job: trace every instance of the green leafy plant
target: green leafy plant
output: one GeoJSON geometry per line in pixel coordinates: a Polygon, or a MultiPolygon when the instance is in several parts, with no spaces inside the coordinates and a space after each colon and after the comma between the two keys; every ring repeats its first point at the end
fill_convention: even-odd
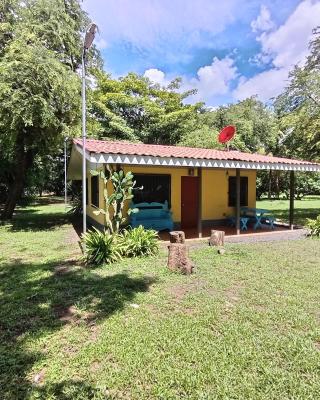
{"type": "Polygon", "coordinates": [[[313,219],[308,219],[307,222],[307,227],[309,228],[311,237],[312,236],[315,236],[320,237],[320,214],[316,219],[312,220],[313,219]]]}
{"type": "MultiPolygon", "coordinates": [[[[91,171],[91,175],[98,175],[104,182],[104,197],[106,206],[105,209],[100,209],[93,212],[96,215],[104,214],[107,228],[111,234],[119,232],[121,226],[126,220],[123,213],[125,202],[131,200],[133,197],[133,191],[136,182],[133,179],[133,175],[130,171],[125,174],[123,170],[115,171],[108,166],[107,166],[105,171],[91,171]],[[108,191],[108,182],[111,181],[113,190],[110,195],[108,191]]],[[[138,209],[130,209],[129,207],[127,214],[135,213],[139,211],[138,209]]]]}
{"type": "Polygon", "coordinates": [[[74,194],[73,198],[70,202],[71,209],[70,207],[67,212],[69,214],[76,215],[78,216],[82,214],[83,210],[82,201],[82,197],[81,193],[78,193],[74,194]]]}
{"type": "Polygon", "coordinates": [[[158,235],[156,231],[144,228],[143,225],[135,228],[131,229],[124,230],[121,235],[119,240],[122,251],[124,255],[128,257],[147,256],[156,254],[158,251],[158,235]]]}
{"type": "Polygon", "coordinates": [[[118,241],[118,236],[113,234],[113,235],[106,231],[100,231],[94,227],[93,229],[82,235],[81,241],[84,252],[84,257],[87,264],[100,265],[104,263],[109,264],[117,261],[121,259],[120,243],[118,241]]]}

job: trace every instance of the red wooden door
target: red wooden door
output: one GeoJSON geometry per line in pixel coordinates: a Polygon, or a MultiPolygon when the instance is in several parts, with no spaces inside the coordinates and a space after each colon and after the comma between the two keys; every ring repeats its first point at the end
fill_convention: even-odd
{"type": "Polygon", "coordinates": [[[198,219],[199,183],[199,178],[191,176],[182,176],[181,179],[181,229],[190,228],[196,228],[198,219]]]}

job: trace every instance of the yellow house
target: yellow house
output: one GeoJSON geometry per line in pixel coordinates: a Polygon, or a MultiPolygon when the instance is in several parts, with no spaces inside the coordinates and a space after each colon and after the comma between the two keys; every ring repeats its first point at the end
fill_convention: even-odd
{"type": "MultiPolygon", "coordinates": [[[[103,215],[95,216],[94,211],[98,208],[104,208],[103,187],[102,180],[88,172],[93,169],[102,169],[107,164],[133,173],[138,186],[142,186],[143,190],[135,192],[134,203],[155,202],[163,203],[167,201],[172,213],[173,221],[176,227],[197,229],[201,237],[202,227],[220,224],[230,216],[236,216],[238,234],[240,230],[240,207],[256,208],[256,170],[271,169],[291,171],[292,195],[293,193],[294,171],[320,171],[320,165],[310,162],[232,151],[224,151],[220,150],[157,145],[149,145],[138,143],[103,141],[90,139],[86,141],[87,183],[87,218],[89,222],[97,226],[103,227],[104,223],[103,215]]],[[[68,173],[70,179],[82,179],[82,139],[74,139],[68,173]]],[[[291,198],[290,226],[293,224],[293,195],[291,198]]]]}

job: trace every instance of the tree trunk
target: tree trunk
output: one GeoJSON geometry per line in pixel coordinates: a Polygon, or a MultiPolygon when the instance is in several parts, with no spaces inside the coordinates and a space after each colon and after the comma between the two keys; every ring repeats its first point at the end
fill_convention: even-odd
{"type": "Polygon", "coordinates": [[[25,185],[26,175],[28,170],[32,165],[34,157],[33,151],[30,149],[26,151],[24,142],[25,140],[25,136],[23,132],[21,134],[17,135],[15,147],[15,164],[13,170],[13,182],[9,187],[7,199],[0,219],[6,220],[12,218],[17,202],[20,198],[22,194],[25,185]]]}
{"type": "Polygon", "coordinates": [[[211,231],[211,236],[209,240],[209,245],[212,246],[224,246],[224,239],[225,233],[224,231],[212,230],[211,231]]]}
{"type": "Polygon", "coordinates": [[[185,242],[185,233],[182,231],[172,231],[169,233],[170,239],[170,243],[177,243],[184,244],[185,242]]]}
{"type": "Polygon", "coordinates": [[[189,274],[193,273],[194,266],[191,260],[189,259],[187,246],[185,244],[177,243],[171,243],[168,247],[168,268],[173,271],[178,271],[184,274],[189,274]]]}

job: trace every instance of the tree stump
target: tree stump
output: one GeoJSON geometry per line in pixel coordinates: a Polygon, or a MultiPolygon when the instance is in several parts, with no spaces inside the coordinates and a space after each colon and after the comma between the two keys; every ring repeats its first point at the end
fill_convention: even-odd
{"type": "Polygon", "coordinates": [[[185,233],[182,231],[172,231],[169,233],[170,239],[170,243],[177,243],[184,244],[185,242],[185,233]]]}
{"type": "Polygon", "coordinates": [[[209,240],[209,245],[212,246],[224,246],[224,239],[225,233],[224,231],[212,230],[211,231],[211,236],[209,240]]]}
{"type": "Polygon", "coordinates": [[[181,243],[171,243],[168,247],[169,252],[168,255],[168,268],[173,271],[179,271],[183,274],[190,274],[193,272],[194,266],[188,256],[188,250],[186,245],[181,243]]]}

